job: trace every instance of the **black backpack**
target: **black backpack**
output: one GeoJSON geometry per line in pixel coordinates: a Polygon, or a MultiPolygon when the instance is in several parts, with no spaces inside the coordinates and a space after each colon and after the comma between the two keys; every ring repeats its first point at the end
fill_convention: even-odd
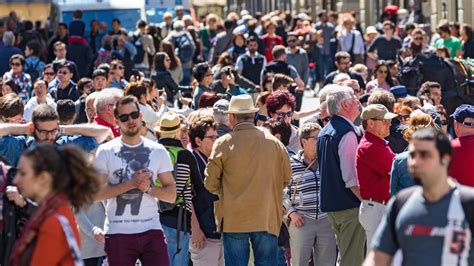
{"type": "MultiPolygon", "coordinates": [[[[469,187],[461,185],[458,185],[459,193],[460,191],[461,204],[471,231],[471,233],[474,232],[474,188],[469,187]]],[[[413,193],[419,186],[414,186],[409,188],[408,188],[401,191],[395,195],[395,201],[392,207],[391,212],[390,220],[392,233],[394,237],[394,240],[397,246],[399,246],[399,242],[397,237],[395,225],[396,219],[399,212],[403,206],[413,193]]]]}
{"type": "Polygon", "coordinates": [[[134,58],[133,57],[133,62],[136,64],[141,64],[143,61],[145,57],[145,52],[141,38],[141,36],[133,35],[133,44],[135,47],[137,51],[137,52],[134,58]]]}

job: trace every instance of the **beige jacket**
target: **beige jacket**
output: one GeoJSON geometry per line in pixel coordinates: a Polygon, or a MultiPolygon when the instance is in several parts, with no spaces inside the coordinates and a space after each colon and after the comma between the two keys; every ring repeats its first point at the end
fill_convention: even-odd
{"type": "Polygon", "coordinates": [[[281,224],[282,214],[282,191],[289,184],[291,176],[291,167],[287,151],[283,144],[269,133],[259,129],[250,123],[243,123],[236,126],[232,132],[221,137],[214,144],[213,149],[208,161],[208,165],[205,171],[205,185],[209,192],[217,194],[220,200],[215,203],[215,213],[218,230],[222,232],[258,232],[263,231],[278,236],[281,224]]]}

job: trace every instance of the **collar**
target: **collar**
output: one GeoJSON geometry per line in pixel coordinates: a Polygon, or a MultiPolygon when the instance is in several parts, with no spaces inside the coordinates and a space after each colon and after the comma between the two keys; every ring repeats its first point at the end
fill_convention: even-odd
{"type": "Polygon", "coordinates": [[[234,126],[233,131],[237,131],[249,129],[253,129],[256,128],[253,122],[241,122],[234,126]]]}
{"type": "Polygon", "coordinates": [[[384,146],[388,146],[388,141],[387,141],[384,139],[382,139],[379,137],[370,132],[366,131],[365,130],[364,135],[365,139],[370,142],[372,143],[379,144],[384,146]]]}
{"type": "Polygon", "coordinates": [[[287,54],[295,55],[300,53],[301,52],[300,48],[301,49],[298,45],[296,48],[296,53],[293,54],[291,51],[291,49],[292,48],[288,47],[286,49],[287,54]]]}
{"type": "Polygon", "coordinates": [[[347,118],[343,116],[337,115],[335,115],[342,118],[350,124],[355,130],[358,135],[360,132],[359,128],[351,121],[347,118]]]}
{"type": "Polygon", "coordinates": [[[94,119],[95,123],[97,123],[99,125],[105,126],[109,128],[113,131],[114,136],[116,137],[120,135],[120,131],[119,131],[118,127],[111,124],[97,116],[94,119]]]}
{"type": "Polygon", "coordinates": [[[171,138],[160,138],[158,142],[163,145],[166,146],[170,146],[183,148],[183,147],[180,140],[171,138]]]}

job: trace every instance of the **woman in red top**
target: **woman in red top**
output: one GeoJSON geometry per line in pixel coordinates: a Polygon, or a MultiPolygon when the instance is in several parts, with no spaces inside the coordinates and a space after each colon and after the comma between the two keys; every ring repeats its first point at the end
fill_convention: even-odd
{"type": "Polygon", "coordinates": [[[23,196],[38,203],[38,208],[25,226],[20,237],[16,243],[10,260],[12,266],[21,265],[80,265],[79,234],[73,212],[72,207],[78,209],[87,204],[92,203],[95,195],[100,187],[98,174],[88,159],[86,154],[77,148],[70,146],[57,147],[52,144],[39,144],[32,149],[25,152],[19,160],[18,171],[13,181],[23,196]]]}
{"type": "Polygon", "coordinates": [[[279,45],[283,45],[282,37],[275,34],[275,33],[277,26],[276,22],[270,20],[265,24],[265,28],[266,34],[261,37],[264,43],[264,47],[265,55],[267,63],[268,63],[274,60],[272,52],[274,46],[279,45]]]}

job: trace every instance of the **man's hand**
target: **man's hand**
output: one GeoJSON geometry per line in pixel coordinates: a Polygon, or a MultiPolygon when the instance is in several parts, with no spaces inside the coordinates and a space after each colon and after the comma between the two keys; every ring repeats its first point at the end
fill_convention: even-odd
{"type": "Polygon", "coordinates": [[[8,200],[13,201],[15,205],[21,208],[23,208],[27,203],[24,197],[18,192],[17,187],[13,186],[7,186],[6,191],[7,196],[8,200]]]}
{"type": "Polygon", "coordinates": [[[289,215],[289,216],[291,220],[292,221],[290,222],[294,224],[296,228],[300,228],[300,227],[304,226],[304,220],[301,215],[300,215],[296,212],[294,212],[289,215]]]}
{"type": "Polygon", "coordinates": [[[136,172],[135,173],[132,179],[134,186],[140,190],[145,193],[147,192],[149,188],[151,183],[150,178],[151,180],[151,173],[148,171],[144,169],[136,172]]]}
{"type": "Polygon", "coordinates": [[[194,226],[191,228],[192,233],[191,237],[192,239],[192,243],[195,248],[200,249],[204,248],[205,244],[206,238],[200,227],[196,226],[194,226]]]}

